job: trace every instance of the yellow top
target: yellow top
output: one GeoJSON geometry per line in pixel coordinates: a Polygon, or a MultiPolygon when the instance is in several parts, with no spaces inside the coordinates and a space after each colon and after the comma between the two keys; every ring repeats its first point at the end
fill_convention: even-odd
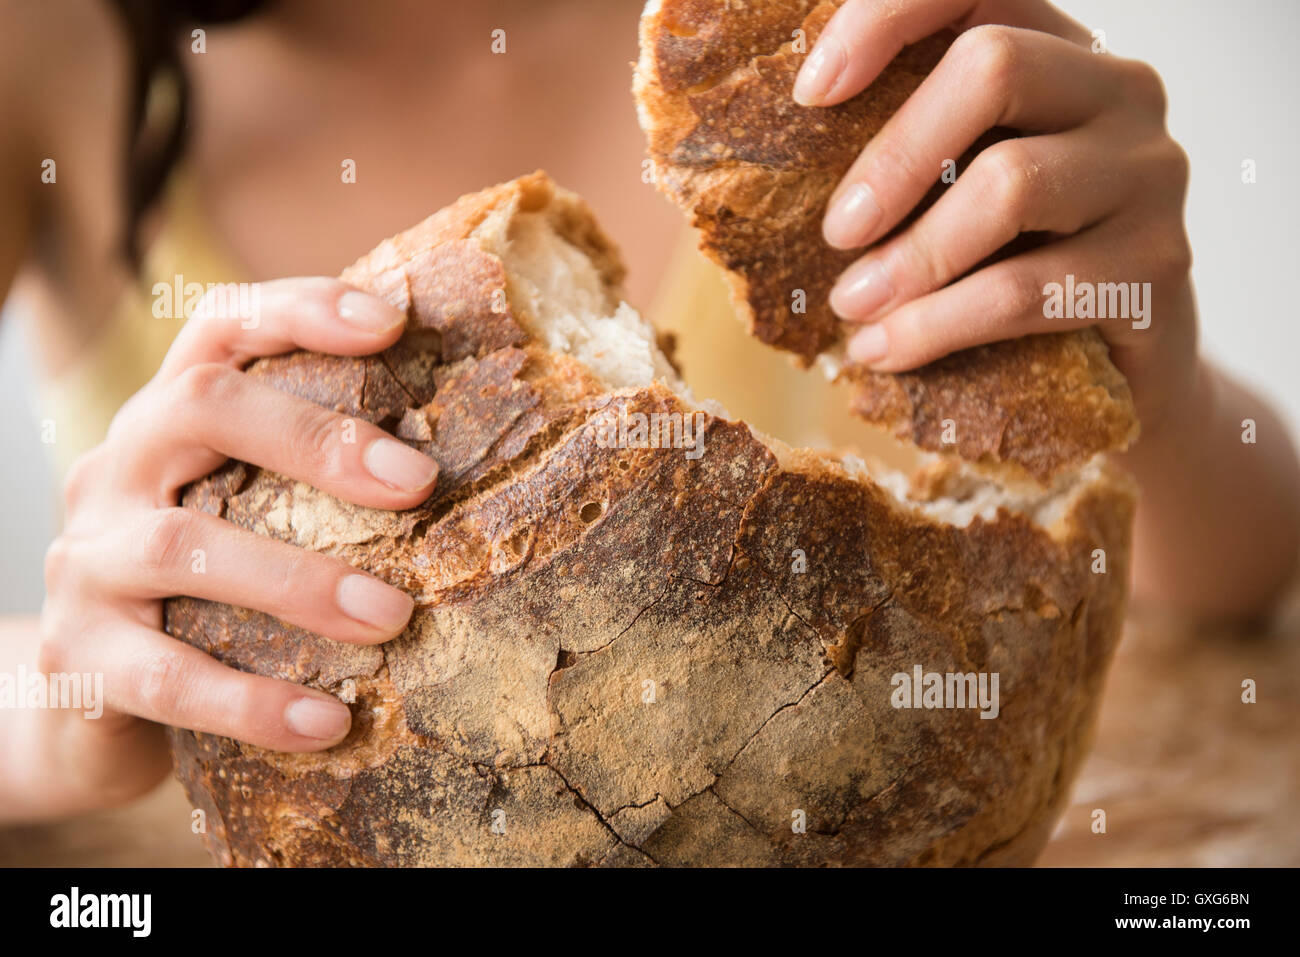
{"type": "MultiPolygon", "coordinates": [[[[103,440],[114,413],[153,376],[185,318],[186,283],[240,282],[238,270],[214,241],[200,210],[192,179],[182,168],[171,179],[164,195],[162,224],[145,257],[139,278],[120,302],[114,316],[67,369],[39,386],[42,417],[54,421],[57,437],[51,446],[59,479],[77,457],[103,440]]],[[[695,234],[688,231],[677,245],[647,316],[658,328],[675,333],[678,342],[676,358],[697,397],[718,399],[733,416],[794,445],[821,447],[869,444],[862,425],[847,416],[844,391],[832,388],[818,371],[798,371],[787,356],[754,341],[734,315],[722,272],[697,251],[695,234]]]]}

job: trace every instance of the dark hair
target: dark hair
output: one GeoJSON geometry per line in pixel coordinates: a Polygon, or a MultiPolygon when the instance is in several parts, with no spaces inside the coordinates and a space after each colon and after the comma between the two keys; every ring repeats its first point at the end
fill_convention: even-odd
{"type": "Polygon", "coordinates": [[[196,26],[228,23],[244,18],[267,6],[270,0],[110,0],[123,21],[129,45],[130,66],[124,189],[127,216],[122,251],[133,269],[139,269],[141,258],[139,231],[142,218],[161,193],[169,175],[186,148],[190,115],[189,81],[179,55],[180,38],[196,26]],[[156,85],[170,83],[174,92],[174,109],[163,119],[149,116],[150,96],[156,85]]]}

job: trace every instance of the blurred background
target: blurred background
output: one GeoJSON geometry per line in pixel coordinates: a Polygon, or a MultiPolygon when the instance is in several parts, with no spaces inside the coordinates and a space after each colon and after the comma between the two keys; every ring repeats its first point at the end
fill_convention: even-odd
{"type": "MultiPolygon", "coordinates": [[[[1300,640],[1300,589],[1294,589],[1290,604],[1271,631],[1192,634],[1179,623],[1133,617],[1112,669],[1092,751],[1041,865],[1300,865],[1300,640]],[[1245,707],[1239,698],[1242,678],[1259,680],[1259,704],[1245,707]],[[1110,815],[1109,838],[1098,835],[1093,825],[1099,806],[1110,815]]],[[[1300,378],[1294,370],[1300,342],[1296,311],[1287,284],[1296,278],[1297,185],[1286,164],[1300,154],[1300,125],[1295,122],[1300,70],[1292,47],[1300,22],[1300,2],[1284,0],[1062,0],[1058,5],[1093,29],[1103,30],[1110,51],[1150,61],[1163,76],[1170,97],[1169,127],[1192,159],[1188,214],[1205,352],[1274,401],[1294,434],[1300,434],[1300,378]],[[1243,163],[1253,163],[1255,183],[1243,183],[1243,163]]],[[[0,462],[0,490],[6,546],[0,553],[0,615],[39,611],[42,599],[42,558],[58,522],[57,493],[34,399],[34,375],[20,319],[9,310],[0,320],[0,462]]],[[[0,831],[0,864],[204,864],[208,857],[188,833],[187,808],[174,781],[138,805],[55,826],[0,831]]],[[[429,210],[423,203],[410,211],[413,220],[429,210]]]]}
{"type": "MultiPolygon", "coordinates": [[[[1112,52],[1150,61],[1163,75],[1170,98],[1169,127],[1191,156],[1192,172],[1187,218],[1196,257],[1194,272],[1201,310],[1203,347],[1231,371],[1253,383],[1279,405],[1294,433],[1300,426],[1300,378],[1294,371],[1300,341],[1295,302],[1287,284],[1297,279],[1295,230],[1300,211],[1295,173],[1285,165],[1300,154],[1300,125],[1295,122],[1300,63],[1292,47],[1300,25],[1300,4],[1290,0],[1065,0],[1058,5],[1093,29],[1101,29],[1112,52]],[[1257,182],[1242,183],[1242,163],[1254,161],[1257,182]]],[[[56,494],[32,399],[32,373],[20,324],[8,313],[0,323],[0,406],[8,411],[0,422],[0,446],[4,451],[0,485],[6,547],[0,551],[0,614],[38,611],[42,600],[42,556],[57,523],[56,494]]]]}

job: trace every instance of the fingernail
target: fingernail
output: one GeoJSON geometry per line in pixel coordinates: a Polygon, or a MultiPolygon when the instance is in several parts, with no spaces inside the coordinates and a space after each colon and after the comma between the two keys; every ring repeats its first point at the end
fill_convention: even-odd
{"type": "Polygon", "coordinates": [[[823,236],[830,245],[844,250],[865,244],[881,216],[881,210],[874,192],[868,184],[859,182],[852,185],[840,192],[833,200],[824,218],[823,225],[823,236]]]}
{"type": "Polygon", "coordinates": [[[383,333],[395,328],[405,321],[401,312],[375,297],[359,291],[350,290],[345,292],[339,297],[336,308],[339,316],[342,320],[355,327],[371,333],[383,333]]]}
{"type": "Polygon", "coordinates": [[[387,486],[402,491],[417,491],[430,485],[437,476],[438,466],[432,459],[397,440],[388,438],[380,438],[371,443],[364,454],[364,464],[372,476],[387,486]]]}
{"type": "Polygon", "coordinates": [[[848,61],[842,45],[835,37],[823,35],[818,41],[800,69],[793,90],[793,99],[802,106],[818,106],[834,86],[848,61]]]}
{"type": "Polygon", "coordinates": [[[335,740],[346,734],[350,726],[350,713],[348,708],[340,703],[326,701],[311,697],[303,697],[293,702],[286,708],[284,717],[287,727],[293,732],[299,735],[319,740],[335,740]]]}
{"type": "Polygon", "coordinates": [[[840,317],[851,320],[865,320],[876,312],[892,298],[894,293],[887,271],[879,260],[874,259],[856,264],[846,271],[833,288],[829,298],[832,309],[840,317]]]}
{"type": "Polygon", "coordinates": [[[880,361],[887,355],[889,347],[887,332],[882,324],[873,324],[865,328],[854,336],[850,341],[848,349],[850,360],[867,365],[880,361]]]}
{"type": "Polygon", "coordinates": [[[368,575],[352,574],[342,579],[337,589],[336,600],[340,610],[350,618],[386,631],[397,632],[406,626],[415,604],[409,595],[368,575]]]}

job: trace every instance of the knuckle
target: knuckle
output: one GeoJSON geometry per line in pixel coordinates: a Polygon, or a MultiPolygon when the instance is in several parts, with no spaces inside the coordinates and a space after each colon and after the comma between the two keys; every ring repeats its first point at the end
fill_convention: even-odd
{"type": "Polygon", "coordinates": [[[1145,61],[1130,59],[1119,60],[1128,97],[1163,118],[1167,114],[1168,98],[1164,83],[1158,71],[1145,61]]]}
{"type": "Polygon", "coordinates": [[[174,399],[178,404],[205,403],[216,403],[231,385],[232,379],[239,374],[229,367],[218,363],[200,363],[186,369],[177,376],[173,383],[174,399]]]}
{"type": "Polygon", "coordinates": [[[105,444],[113,444],[136,433],[147,430],[151,419],[156,415],[159,404],[157,400],[162,393],[163,387],[156,377],[126,400],[111,418],[106,434],[105,444]]]}
{"type": "Polygon", "coordinates": [[[47,593],[55,592],[69,580],[74,559],[73,555],[74,547],[66,536],[59,536],[52,541],[45,553],[43,566],[45,587],[47,593]]]}
{"type": "Polygon", "coordinates": [[[994,315],[1010,318],[1018,316],[1029,311],[1034,304],[1041,301],[1040,287],[1024,269],[1009,262],[1003,262],[989,267],[989,300],[993,307],[992,311],[994,315]]]}
{"type": "Polygon", "coordinates": [[[1189,184],[1191,167],[1189,156],[1183,147],[1175,140],[1168,138],[1162,165],[1165,171],[1164,175],[1175,188],[1180,197],[1184,195],[1189,184]]]}
{"type": "Polygon", "coordinates": [[[1031,194],[1030,164],[1026,148],[1014,138],[994,144],[978,156],[984,190],[991,195],[998,210],[1017,218],[1025,211],[1031,194]]]}
{"type": "Polygon", "coordinates": [[[72,640],[75,632],[71,625],[70,617],[63,609],[62,603],[52,603],[47,600],[40,617],[40,640],[37,659],[37,668],[44,673],[61,673],[78,669],[71,667],[73,661],[72,640]]]}
{"type": "Polygon", "coordinates": [[[192,516],[182,507],[174,506],[152,512],[146,521],[139,542],[138,564],[147,573],[156,574],[177,568],[187,561],[192,527],[192,516]]]}
{"type": "Polygon", "coordinates": [[[913,230],[902,246],[901,255],[904,262],[903,274],[918,277],[918,291],[929,291],[942,285],[955,275],[950,258],[944,250],[942,242],[935,242],[942,237],[933,237],[913,230]]]}
{"type": "Polygon", "coordinates": [[[1190,241],[1184,228],[1179,224],[1163,229],[1163,235],[1157,240],[1156,247],[1158,251],[1158,267],[1163,275],[1172,279],[1182,278],[1190,273],[1193,263],[1193,253],[1190,241]]]}
{"type": "Polygon", "coordinates": [[[915,181],[917,177],[917,171],[913,157],[915,153],[896,141],[891,137],[881,137],[871,145],[871,158],[870,169],[866,177],[869,185],[876,189],[877,193],[888,193],[900,185],[915,181]]]}
{"type": "Polygon", "coordinates": [[[301,548],[277,549],[271,553],[271,562],[265,573],[270,595],[276,596],[284,611],[297,603],[293,597],[303,595],[304,583],[322,579],[320,568],[315,566],[314,561],[319,561],[316,555],[301,548]],[[282,550],[288,554],[281,554],[282,550]]]}
{"type": "Polygon", "coordinates": [[[141,705],[153,715],[165,716],[176,715],[187,694],[190,683],[190,667],[188,657],[181,651],[168,649],[149,654],[139,666],[135,684],[141,705]]]}
{"type": "Polygon", "coordinates": [[[106,433],[106,439],[110,441],[116,440],[131,429],[133,424],[139,416],[140,398],[140,393],[137,393],[126,400],[118,410],[111,417],[106,433]]]}
{"type": "Polygon", "coordinates": [[[984,88],[1005,93],[1015,89],[1021,58],[1018,42],[1010,30],[996,25],[981,25],[972,28],[959,35],[953,46],[955,53],[984,88]]]}
{"type": "Polygon", "coordinates": [[[339,426],[335,416],[327,412],[313,408],[304,410],[297,420],[290,446],[295,458],[313,476],[319,478],[339,478],[343,472],[343,448],[339,434],[339,426]]]}
{"type": "Polygon", "coordinates": [[[1176,255],[1177,270],[1180,275],[1190,274],[1195,262],[1195,257],[1193,249],[1185,230],[1180,229],[1178,233],[1178,241],[1176,255]]]}
{"type": "Polygon", "coordinates": [[[84,499],[97,472],[101,470],[104,464],[103,446],[98,446],[74,460],[65,477],[62,486],[62,498],[66,513],[71,514],[84,499]]]}

